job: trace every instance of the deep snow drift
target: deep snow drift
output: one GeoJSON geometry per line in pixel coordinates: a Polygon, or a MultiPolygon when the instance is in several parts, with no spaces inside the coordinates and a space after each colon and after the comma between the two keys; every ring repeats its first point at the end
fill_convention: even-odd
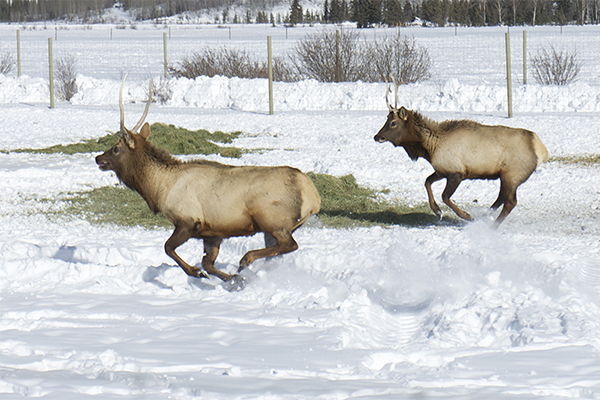
{"type": "MultiPolygon", "coordinates": [[[[189,279],[162,250],[170,231],[90,225],[86,221],[47,217],[42,211],[58,207],[47,200],[69,193],[117,183],[115,175],[98,171],[91,153],[71,156],[0,152],[0,391],[2,398],[42,397],[52,399],[110,398],[302,399],[389,398],[600,398],[600,171],[598,165],[571,164],[550,160],[519,188],[519,203],[499,230],[491,230],[489,206],[497,196],[498,182],[486,181],[463,182],[453,198],[477,219],[474,223],[457,224],[446,218],[433,225],[338,229],[323,228],[315,218],[296,233],[299,251],[252,265],[253,282],[242,292],[228,293],[217,280],[189,279]]],[[[371,139],[385,120],[384,85],[359,83],[321,84],[311,81],[276,85],[276,115],[266,115],[266,81],[219,78],[172,81],[173,100],[151,107],[147,121],[175,124],[186,128],[245,132],[233,145],[263,151],[244,154],[241,159],[208,158],[224,162],[251,165],[293,165],[303,170],[338,175],[352,173],[361,185],[390,191],[385,198],[415,205],[427,202],[423,182],[432,169],[425,161],[411,162],[403,151],[371,139]]],[[[598,58],[579,83],[561,88],[515,85],[515,118],[506,119],[502,80],[480,81],[467,66],[441,81],[403,87],[400,98],[433,119],[468,118],[484,123],[523,127],[536,131],[553,157],[600,155],[598,58]]],[[[83,71],[78,81],[80,92],[72,104],[59,102],[55,109],[47,109],[47,78],[29,72],[29,77],[0,76],[0,149],[32,148],[102,136],[118,128],[118,70],[114,77],[83,71]]],[[[216,265],[232,273],[243,253],[262,244],[262,235],[225,240],[216,265]]],[[[146,78],[141,74],[127,81],[126,118],[128,126],[141,115],[146,78]]],[[[201,262],[202,243],[190,240],[179,253],[193,265],[201,262]]],[[[597,37],[597,28],[572,28],[570,38],[584,45],[582,38],[597,37]]],[[[450,30],[415,30],[432,41],[443,41],[450,30]]],[[[468,30],[483,45],[500,30],[468,30]]],[[[261,37],[264,27],[246,27],[249,37],[261,37]]],[[[83,31],[102,43],[104,30],[83,31]]],[[[439,181],[433,188],[439,200],[444,183],[439,181]]],[[[491,60],[480,69],[495,69],[491,60]]]]}

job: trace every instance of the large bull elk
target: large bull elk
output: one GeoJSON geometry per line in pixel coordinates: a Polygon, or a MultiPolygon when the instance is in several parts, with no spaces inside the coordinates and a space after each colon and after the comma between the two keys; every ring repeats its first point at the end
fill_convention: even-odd
{"type": "Polygon", "coordinates": [[[495,222],[498,226],[517,204],[516,191],[519,185],[526,181],[538,166],[548,160],[548,151],[535,133],[524,129],[519,129],[502,126],[490,126],[467,120],[449,120],[439,123],[424,117],[419,113],[402,107],[398,108],[398,84],[394,81],[396,98],[394,107],[389,103],[388,95],[391,91],[388,84],[386,91],[386,101],[389,111],[385,124],[374,137],[375,141],[382,143],[389,140],[394,146],[402,146],[413,161],[422,156],[431,164],[435,172],[428,177],[425,182],[429,204],[434,213],[441,217],[441,211],[434,199],[431,184],[446,177],[447,183],[442,195],[443,200],[461,219],[472,220],[470,215],[456,206],[450,199],[461,182],[466,179],[500,179],[500,191],[498,197],[491,207],[495,209],[504,206],[495,222]]]}
{"type": "Polygon", "coordinates": [[[147,122],[142,126],[152,100],[150,95],[141,119],[130,132],[124,125],[124,113],[122,95],[124,80],[120,90],[119,101],[121,119],[120,140],[115,146],[95,158],[101,171],[113,170],[121,182],[141,195],[154,213],[160,212],[175,226],[175,230],[165,244],[165,252],[191,277],[207,277],[211,274],[241,287],[244,281],[237,275],[230,275],[214,267],[222,239],[237,236],[248,236],[264,231],[266,248],[246,252],[239,264],[238,273],[257,259],[291,252],[299,248],[291,234],[320,209],[320,197],[311,180],[299,170],[291,167],[231,166],[204,160],[183,162],[149,143],[150,127],[147,122]],[[176,253],[175,249],[191,238],[203,239],[205,254],[200,268],[189,265],[176,253]]]}

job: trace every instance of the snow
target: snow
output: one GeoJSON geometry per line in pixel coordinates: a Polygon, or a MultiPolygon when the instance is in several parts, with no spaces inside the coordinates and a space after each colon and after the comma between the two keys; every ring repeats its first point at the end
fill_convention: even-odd
{"type": "MultiPolygon", "coordinates": [[[[342,229],[324,228],[316,218],[295,233],[300,248],[293,253],[254,263],[248,273],[253,281],[241,292],[227,292],[218,281],[188,278],[162,250],[170,231],[90,225],[87,221],[48,217],[41,212],[54,207],[46,200],[117,183],[115,175],[98,171],[93,154],[47,155],[2,152],[0,158],[0,392],[3,399],[34,397],[65,400],[88,398],[216,399],[501,398],[600,398],[600,171],[597,165],[574,165],[551,161],[541,166],[519,189],[519,204],[497,231],[491,228],[492,213],[486,208],[497,198],[497,181],[464,181],[453,198],[476,218],[474,223],[440,223],[418,227],[402,226],[342,229]]],[[[426,161],[411,162],[404,151],[372,140],[386,117],[385,84],[353,83],[325,84],[312,81],[275,84],[275,115],[267,115],[267,81],[204,77],[170,81],[174,96],[165,105],[152,104],[147,120],[198,129],[244,132],[234,146],[267,151],[246,153],[239,159],[206,158],[243,165],[292,165],[300,169],[339,176],[352,173],[360,185],[389,190],[386,199],[416,205],[427,203],[423,182],[432,170],[426,161]]],[[[457,49],[476,48],[462,57],[442,50],[454,37],[454,29],[413,29],[416,38],[430,44],[436,70],[434,81],[401,87],[400,101],[434,119],[463,118],[530,129],[537,132],[553,157],[599,155],[600,90],[597,53],[598,27],[566,27],[560,38],[556,28],[529,28],[529,36],[577,43],[586,65],[579,82],[565,87],[522,86],[514,67],[514,118],[506,118],[503,64],[482,58],[480,49],[503,42],[504,31],[497,28],[459,30],[457,49]],[[445,71],[459,57],[466,62],[445,71]],[[494,71],[483,80],[479,71],[494,71]]],[[[110,49],[107,26],[78,30],[71,26],[58,34],[68,45],[79,46],[78,94],[71,103],[59,102],[50,110],[43,55],[30,56],[22,77],[0,75],[0,149],[35,148],[102,136],[119,128],[118,91],[122,71],[131,71],[125,90],[126,125],[133,125],[142,113],[148,76],[160,72],[160,61],[151,64],[141,52],[154,46],[148,38],[155,26],[115,32],[127,36],[116,56],[110,49]],[[113,56],[130,66],[121,70],[113,56]]],[[[216,266],[232,273],[245,251],[262,246],[262,235],[225,240],[216,266]]],[[[227,36],[219,27],[178,27],[179,48],[192,47],[194,33],[227,36]]],[[[237,45],[262,50],[265,27],[244,26],[245,37],[232,40],[237,45]]],[[[188,241],[179,253],[193,265],[199,264],[203,253],[200,242],[188,241]]],[[[39,27],[22,32],[22,37],[49,35],[39,27]]],[[[1,41],[14,36],[15,26],[3,25],[1,41]]],[[[439,200],[444,182],[433,184],[439,200]]],[[[312,28],[305,27],[290,34],[295,38],[312,28]]]]}

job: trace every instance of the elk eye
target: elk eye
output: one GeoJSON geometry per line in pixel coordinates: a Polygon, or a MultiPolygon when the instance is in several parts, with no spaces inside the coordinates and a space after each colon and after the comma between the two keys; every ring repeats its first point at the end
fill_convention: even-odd
{"type": "Polygon", "coordinates": [[[395,128],[397,127],[397,123],[396,121],[392,121],[390,125],[391,128],[395,128]]]}
{"type": "Polygon", "coordinates": [[[118,154],[119,150],[117,146],[116,146],[114,147],[113,148],[113,152],[114,154],[118,154]]]}

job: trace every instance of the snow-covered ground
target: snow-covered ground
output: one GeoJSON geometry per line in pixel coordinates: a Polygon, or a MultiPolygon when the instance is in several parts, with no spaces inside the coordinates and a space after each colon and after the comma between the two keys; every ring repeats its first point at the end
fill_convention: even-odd
{"type": "MultiPolygon", "coordinates": [[[[296,252],[252,265],[256,278],[242,292],[228,293],[217,280],[189,279],[162,250],[170,231],[97,226],[79,220],[49,219],[41,212],[51,206],[47,200],[66,194],[117,183],[115,175],[97,170],[93,154],[67,155],[0,154],[0,394],[2,398],[41,397],[51,399],[105,398],[202,399],[491,398],[600,398],[600,166],[547,162],[519,188],[519,204],[497,231],[490,228],[489,205],[495,200],[499,183],[490,181],[463,182],[453,198],[476,218],[474,223],[339,229],[324,228],[314,219],[295,234],[300,247],[296,252]]],[[[275,115],[267,115],[267,81],[217,78],[172,81],[173,98],[165,105],[152,105],[147,121],[175,124],[186,128],[244,132],[234,146],[269,150],[244,154],[241,159],[210,159],[245,165],[293,165],[303,170],[336,175],[353,174],[361,185],[390,191],[386,198],[420,206],[427,201],[423,183],[432,170],[425,161],[411,162],[402,150],[372,140],[385,119],[384,85],[359,83],[321,84],[313,81],[275,84],[275,115]]],[[[400,101],[435,119],[468,118],[484,123],[523,127],[536,131],[553,157],[600,155],[599,27],[565,27],[561,37],[558,28],[529,28],[529,35],[575,43],[585,62],[579,83],[564,87],[520,86],[518,69],[514,65],[515,118],[506,119],[503,59],[491,60],[480,53],[504,41],[503,29],[460,29],[454,38],[454,29],[413,29],[416,38],[430,47],[436,70],[433,82],[401,87],[400,101]],[[459,53],[443,50],[452,39],[459,53]]],[[[131,72],[125,96],[127,125],[132,125],[142,113],[146,77],[160,73],[160,59],[148,62],[149,34],[160,36],[151,43],[162,45],[162,29],[115,30],[110,43],[108,26],[58,31],[58,43],[79,46],[79,93],[71,103],[58,102],[55,110],[47,107],[47,75],[43,51],[23,65],[23,76],[0,76],[0,150],[78,142],[119,129],[118,89],[122,72],[131,72]],[[118,33],[130,35],[116,53],[112,46],[118,33]]],[[[245,251],[262,245],[262,236],[225,240],[216,266],[232,272],[245,251]]],[[[181,52],[194,46],[193,32],[227,38],[227,29],[205,26],[177,27],[177,35],[191,34],[178,42],[181,52]]],[[[235,45],[258,48],[268,27],[235,26],[235,45]]],[[[179,253],[192,264],[201,263],[202,243],[190,240],[179,253]]],[[[0,26],[2,44],[6,47],[17,26],[0,26]]],[[[49,33],[39,28],[21,34],[43,36],[49,33]]],[[[279,43],[286,43],[284,28],[271,28],[279,34],[279,43]]],[[[439,200],[444,182],[433,185],[439,200]]]]}

